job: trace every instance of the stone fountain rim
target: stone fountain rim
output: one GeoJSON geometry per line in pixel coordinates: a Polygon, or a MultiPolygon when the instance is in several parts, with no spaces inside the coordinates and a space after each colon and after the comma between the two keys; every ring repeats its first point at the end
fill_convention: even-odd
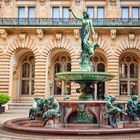
{"type": "Polygon", "coordinates": [[[60,129],[59,127],[59,129],[44,127],[43,128],[39,127],[40,128],[36,127],[37,128],[33,127],[28,127],[24,126],[24,127],[13,123],[15,122],[22,121],[26,121],[29,119],[25,118],[19,118],[15,119],[9,120],[4,123],[3,127],[9,131],[14,131],[19,133],[23,133],[40,134],[45,134],[49,135],[47,134],[60,135],[80,135],[78,136],[82,135],[86,136],[90,135],[88,136],[97,135],[105,135],[120,134],[133,133],[140,132],[140,127],[130,128],[108,128],[108,127],[92,129],[64,129],[66,128],[60,129]]]}
{"type": "Polygon", "coordinates": [[[60,79],[66,81],[77,82],[75,83],[86,82],[84,83],[89,82],[103,82],[112,80],[115,76],[111,73],[107,72],[99,72],[83,71],[69,71],[65,72],[60,72],[56,73],[56,76],[60,79]],[[79,76],[81,77],[76,77],[79,76]]]}

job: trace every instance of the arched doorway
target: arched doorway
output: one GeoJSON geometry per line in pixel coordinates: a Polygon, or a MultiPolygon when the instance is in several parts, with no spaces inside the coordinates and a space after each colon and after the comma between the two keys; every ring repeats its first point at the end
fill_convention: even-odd
{"type": "Polygon", "coordinates": [[[28,49],[17,49],[13,54],[11,58],[10,67],[10,79],[9,92],[12,97],[12,101],[14,102],[25,101],[32,101],[34,96],[33,97],[34,91],[34,78],[35,72],[34,74],[35,68],[35,59],[33,53],[28,49]]]}

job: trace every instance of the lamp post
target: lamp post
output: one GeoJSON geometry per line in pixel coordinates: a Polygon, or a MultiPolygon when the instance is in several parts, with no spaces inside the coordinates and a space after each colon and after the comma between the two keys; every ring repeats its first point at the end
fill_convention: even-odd
{"type": "Polygon", "coordinates": [[[53,82],[51,79],[49,83],[50,91],[50,97],[52,94],[53,82]]]}

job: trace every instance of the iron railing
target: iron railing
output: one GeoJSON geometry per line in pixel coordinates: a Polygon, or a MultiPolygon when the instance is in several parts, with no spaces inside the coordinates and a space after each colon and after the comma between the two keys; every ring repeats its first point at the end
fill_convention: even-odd
{"type": "MultiPolygon", "coordinates": [[[[49,27],[79,27],[81,26],[81,22],[80,21],[76,19],[72,19],[56,18],[0,18],[0,26],[30,26],[28,27],[32,26],[49,27]]],[[[103,19],[92,19],[93,23],[94,26],[97,27],[140,27],[140,19],[130,19],[114,18],[105,18],[103,19]]]]}

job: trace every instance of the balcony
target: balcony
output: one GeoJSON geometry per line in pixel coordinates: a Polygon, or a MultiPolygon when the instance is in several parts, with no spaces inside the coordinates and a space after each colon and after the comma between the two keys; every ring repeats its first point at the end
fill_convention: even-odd
{"type": "MultiPolygon", "coordinates": [[[[79,27],[81,26],[81,22],[76,19],[68,19],[56,18],[58,19],[52,18],[36,18],[32,19],[26,18],[0,18],[0,26],[3,27],[15,27],[13,26],[20,27],[52,27],[79,27]]],[[[113,18],[105,18],[103,19],[92,19],[94,27],[140,27],[140,19],[131,19],[113,18]]]]}

